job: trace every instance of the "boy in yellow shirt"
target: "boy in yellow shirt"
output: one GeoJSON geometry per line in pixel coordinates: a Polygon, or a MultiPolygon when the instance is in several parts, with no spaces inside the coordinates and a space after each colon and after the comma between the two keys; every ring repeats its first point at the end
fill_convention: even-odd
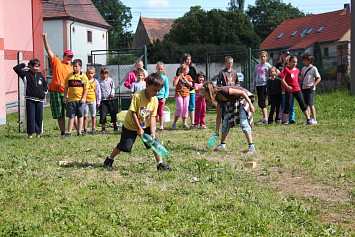
{"type": "Polygon", "coordinates": [[[68,133],[64,136],[70,137],[74,123],[75,116],[79,117],[78,118],[78,129],[77,127],[78,132],[77,134],[78,136],[82,135],[81,131],[83,124],[84,108],[89,87],[89,81],[86,75],[81,72],[82,65],[82,61],[79,59],[75,59],[73,62],[73,66],[74,72],[71,73],[66,77],[65,84],[63,102],[65,104],[67,104],[67,109],[66,116],[69,118],[68,123],[68,133]],[[68,88],[69,90],[68,100],[66,96],[68,92],[68,88]]]}
{"type": "MultiPolygon", "coordinates": [[[[138,135],[141,139],[144,133],[150,134],[157,142],[158,140],[155,133],[156,131],[156,120],[158,104],[158,100],[156,96],[164,85],[164,81],[160,75],[156,73],[151,73],[147,79],[146,84],[146,89],[141,90],[133,95],[130,107],[123,123],[122,132],[120,141],[109,156],[104,160],[104,165],[111,168],[114,161],[114,157],[122,151],[125,152],[130,152],[137,136],[138,135]]],[[[172,170],[172,167],[169,166],[162,161],[162,157],[153,151],[157,162],[157,170],[172,170]]],[[[148,149],[151,147],[145,144],[148,149]]]]}

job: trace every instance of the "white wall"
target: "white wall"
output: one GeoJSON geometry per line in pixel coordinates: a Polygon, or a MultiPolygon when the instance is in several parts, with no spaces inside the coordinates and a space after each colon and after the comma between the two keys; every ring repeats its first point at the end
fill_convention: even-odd
{"type": "MultiPolygon", "coordinates": [[[[62,20],[47,20],[43,21],[43,32],[47,31],[47,39],[51,49],[54,54],[60,59],[62,59],[63,53],[64,52],[63,47],[63,25],[62,20]]],[[[45,59],[46,58],[47,60],[47,54],[44,48],[45,59]]],[[[46,59],[44,64],[48,65],[48,63],[46,59]]]]}
{"type": "MultiPolygon", "coordinates": [[[[100,50],[107,49],[106,39],[107,35],[106,33],[107,31],[106,29],[93,26],[77,22],[72,23],[72,29],[75,27],[75,34],[72,30],[71,38],[72,46],[72,50],[74,53],[74,59],[81,59],[83,63],[83,67],[82,71],[86,71],[86,66],[88,63],[87,59],[92,50],[100,50]],[[87,43],[87,31],[92,31],[92,43],[87,43]]],[[[99,58],[104,62],[95,62],[97,63],[106,64],[106,55],[99,58]]],[[[68,30],[70,26],[70,24],[73,22],[68,21],[68,30]]],[[[68,36],[69,38],[69,33],[68,36]]]]}
{"type": "MultiPolygon", "coordinates": [[[[107,38],[106,29],[77,22],[67,21],[66,28],[67,29],[63,29],[63,20],[46,20],[43,24],[44,31],[47,31],[47,36],[51,49],[56,56],[60,59],[62,59],[63,52],[68,49],[70,49],[70,33],[69,29],[71,24],[71,49],[74,54],[74,59],[81,59],[83,63],[83,67],[82,72],[86,71],[87,59],[92,50],[100,50],[107,49],[107,38]],[[92,43],[87,43],[87,32],[88,30],[92,31],[92,43]],[[65,30],[67,30],[67,40],[68,44],[66,49],[63,48],[64,43],[63,41],[65,33],[65,30]],[[73,32],[73,28],[76,30],[73,32]]],[[[106,56],[104,55],[99,59],[104,62],[95,62],[97,63],[106,64],[106,56]]]]}

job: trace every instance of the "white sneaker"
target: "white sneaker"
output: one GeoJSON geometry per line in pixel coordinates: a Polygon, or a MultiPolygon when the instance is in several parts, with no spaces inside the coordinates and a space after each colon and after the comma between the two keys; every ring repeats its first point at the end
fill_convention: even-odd
{"type": "Polygon", "coordinates": [[[256,149],[255,151],[255,147],[256,146],[252,145],[250,146],[249,147],[249,148],[247,152],[247,154],[250,154],[255,153],[256,149]]]}
{"type": "Polygon", "coordinates": [[[187,124],[183,124],[183,128],[189,128],[189,125],[187,124]]]}
{"type": "Polygon", "coordinates": [[[216,151],[225,150],[226,150],[226,144],[219,144],[214,150],[216,151]]]}
{"type": "Polygon", "coordinates": [[[313,118],[312,121],[313,125],[316,125],[317,124],[317,120],[313,118]]]}
{"type": "Polygon", "coordinates": [[[172,129],[175,130],[176,130],[176,123],[173,123],[172,125],[172,129]]]}
{"type": "Polygon", "coordinates": [[[268,119],[263,119],[262,121],[258,122],[258,124],[268,124],[268,119]]]}

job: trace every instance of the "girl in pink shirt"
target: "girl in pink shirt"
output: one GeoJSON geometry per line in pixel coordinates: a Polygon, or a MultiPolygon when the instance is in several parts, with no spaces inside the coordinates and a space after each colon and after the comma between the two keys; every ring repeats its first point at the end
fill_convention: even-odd
{"type": "Polygon", "coordinates": [[[198,91],[203,85],[205,81],[206,77],[204,73],[203,72],[199,72],[197,75],[196,79],[196,83],[194,83],[194,87],[196,91],[195,104],[195,109],[194,128],[197,129],[198,129],[198,125],[200,124],[200,128],[208,129],[207,128],[205,124],[206,108],[206,103],[205,98],[199,95],[198,91]]]}
{"type": "Polygon", "coordinates": [[[283,69],[281,73],[280,74],[282,84],[285,88],[285,102],[283,122],[284,125],[288,125],[287,121],[293,97],[295,97],[299,105],[307,120],[307,125],[313,125],[303,98],[302,92],[298,82],[299,69],[297,67],[296,69],[297,63],[297,57],[295,56],[291,56],[289,60],[289,66],[283,69]]]}

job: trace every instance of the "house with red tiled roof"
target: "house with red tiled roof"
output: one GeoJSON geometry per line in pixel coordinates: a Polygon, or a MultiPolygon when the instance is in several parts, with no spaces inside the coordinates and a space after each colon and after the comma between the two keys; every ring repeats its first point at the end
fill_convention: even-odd
{"type": "Polygon", "coordinates": [[[163,39],[165,34],[169,33],[170,30],[175,19],[171,19],[153,18],[140,17],[140,19],[133,39],[131,48],[140,48],[146,45],[152,44],[157,39],[161,40],[163,39]]]}
{"type": "MultiPolygon", "coordinates": [[[[61,59],[64,51],[68,49],[72,50],[74,53],[74,58],[82,59],[84,71],[86,69],[86,65],[92,63],[91,50],[108,50],[108,30],[112,27],[105,20],[92,2],[91,0],[52,0],[50,1],[43,1],[43,27],[44,31],[47,31],[48,39],[52,51],[61,59]]],[[[96,59],[96,63],[105,64],[107,59],[105,55],[96,59]]],[[[45,64],[49,67],[48,59],[45,64]]]]}
{"type": "Polygon", "coordinates": [[[344,9],[336,11],[315,15],[311,14],[300,18],[285,20],[260,44],[260,49],[268,51],[270,56],[272,59],[274,64],[279,60],[280,52],[283,50],[288,49],[292,55],[300,55],[305,52],[309,52],[313,53],[313,45],[317,42],[322,50],[323,62],[325,68],[329,68],[337,65],[337,53],[339,46],[345,44],[350,46],[350,19],[351,17],[349,4],[345,4],[344,9]]]}

